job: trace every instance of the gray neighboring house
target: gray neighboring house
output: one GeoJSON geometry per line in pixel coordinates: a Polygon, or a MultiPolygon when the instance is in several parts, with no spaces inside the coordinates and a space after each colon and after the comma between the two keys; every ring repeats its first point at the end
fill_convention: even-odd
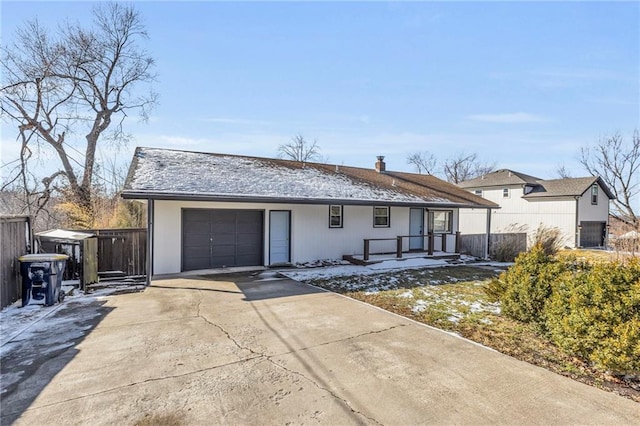
{"type": "Polygon", "coordinates": [[[482,233],[490,222],[491,233],[508,233],[519,227],[526,229],[528,236],[532,235],[540,225],[557,228],[561,231],[564,245],[570,247],[601,247],[606,245],[608,235],[609,201],[615,198],[601,178],[597,176],[546,180],[508,169],[502,169],[471,180],[459,183],[460,187],[486,199],[500,205],[501,209],[495,211],[465,210],[460,213],[460,231],[465,234],[482,233]]]}
{"type": "Polygon", "coordinates": [[[458,245],[459,211],[466,208],[484,210],[498,207],[494,203],[432,176],[389,171],[381,155],[371,169],[319,163],[304,163],[278,159],[137,147],[122,194],[123,198],[142,200],[148,204],[149,251],[149,276],[231,266],[268,266],[309,262],[363,254],[364,239],[371,239],[371,252],[396,253],[398,236],[402,238],[402,251],[425,251],[425,240],[434,242],[434,251],[453,253],[458,245]],[[430,233],[438,238],[405,237],[430,233]]]}

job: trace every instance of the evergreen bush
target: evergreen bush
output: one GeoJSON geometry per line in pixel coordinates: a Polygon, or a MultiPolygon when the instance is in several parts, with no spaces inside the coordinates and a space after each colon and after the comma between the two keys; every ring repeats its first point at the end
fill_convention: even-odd
{"type": "Polygon", "coordinates": [[[553,341],[568,352],[594,363],[597,367],[617,373],[640,374],[640,261],[636,258],[626,262],[602,262],[560,277],[547,306],[545,314],[546,326],[553,341]]]}

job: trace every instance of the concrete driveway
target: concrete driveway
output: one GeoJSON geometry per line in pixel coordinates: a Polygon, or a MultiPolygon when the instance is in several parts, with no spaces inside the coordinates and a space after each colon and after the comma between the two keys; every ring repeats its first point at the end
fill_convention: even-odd
{"type": "Polygon", "coordinates": [[[640,404],[573,381],[448,334],[349,299],[267,273],[253,276],[246,273],[208,278],[198,277],[157,280],[143,292],[109,297],[97,307],[99,315],[77,324],[85,332],[73,338],[71,347],[62,346],[46,358],[26,367],[16,352],[27,347],[16,343],[3,360],[3,374],[22,370],[23,376],[8,389],[2,389],[2,424],[38,424],[384,424],[640,424],[640,404]]]}

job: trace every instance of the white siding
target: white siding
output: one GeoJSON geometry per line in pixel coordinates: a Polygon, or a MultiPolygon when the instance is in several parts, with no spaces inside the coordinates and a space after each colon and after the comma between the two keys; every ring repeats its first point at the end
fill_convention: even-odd
{"type": "MultiPolygon", "coordinates": [[[[363,239],[368,238],[394,238],[400,235],[409,235],[409,207],[390,207],[390,228],[373,228],[373,206],[344,206],[343,228],[329,228],[329,205],[298,205],[255,203],[230,203],[187,201],[155,201],[154,215],[153,266],[155,275],[181,272],[181,208],[231,209],[245,209],[264,210],[264,263],[268,263],[269,255],[268,239],[269,231],[268,219],[270,210],[291,210],[291,258],[293,263],[298,263],[326,259],[341,259],[343,255],[363,254],[363,239]]],[[[371,252],[385,251],[394,252],[396,245],[395,241],[371,242],[371,252]]],[[[447,240],[448,251],[452,251],[455,246],[455,235],[448,235],[447,240]]],[[[457,230],[458,222],[457,209],[453,209],[453,231],[457,230]]],[[[404,249],[408,249],[408,240],[405,238],[404,249]]]]}
{"type": "MultiPolygon", "coordinates": [[[[518,186],[510,186],[510,198],[503,198],[503,188],[484,188],[482,196],[500,205],[501,209],[493,210],[491,220],[491,233],[498,233],[514,232],[512,228],[521,226],[526,229],[529,237],[533,235],[540,225],[557,228],[561,231],[564,245],[571,247],[575,246],[576,214],[576,201],[573,197],[555,198],[524,199],[522,187],[518,186]]],[[[486,227],[486,212],[478,209],[463,209],[460,213],[460,231],[464,234],[476,234],[485,233],[486,227]]]]}
{"type": "Polygon", "coordinates": [[[580,222],[587,221],[608,222],[609,208],[609,200],[606,194],[598,184],[598,205],[591,205],[591,188],[579,199],[579,213],[578,218],[580,222]]]}

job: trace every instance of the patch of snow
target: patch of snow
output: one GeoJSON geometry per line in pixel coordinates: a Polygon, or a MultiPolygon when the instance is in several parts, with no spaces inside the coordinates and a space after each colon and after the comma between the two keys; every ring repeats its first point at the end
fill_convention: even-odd
{"type": "MultiPolygon", "coordinates": [[[[19,300],[0,311],[0,323],[2,327],[2,332],[0,338],[0,345],[2,345],[4,350],[4,345],[11,341],[20,341],[30,337],[32,332],[32,326],[40,321],[46,321],[49,325],[50,318],[56,311],[69,309],[70,304],[85,303],[91,303],[118,292],[127,291],[137,291],[145,286],[121,286],[114,288],[106,288],[85,294],[80,289],[75,289],[72,295],[67,295],[63,302],[48,307],[41,303],[34,304],[33,301],[23,308],[21,300],[19,300]]],[[[65,320],[56,320],[57,323],[65,320]]],[[[0,354],[5,353],[0,351],[0,354]]]]}
{"type": "Polygon", "coordinates": [[[428,305],[427,301],[420,299],[415,302],[415,303],[412,308],[413,313],[419,313],[423,312],[427,309],[428,305]]]}
{"type": "Polygon", "coordinates": [[[127,190],[190,194],[202,194],[214,196],[271,197],[290,199],[331,199],[369,201],[391,201],[411,203],[437,202],[448,203],[453,201],[440,197],[419,197],[400,190],[371,185],[339,172],[334,172],[310,163],[300,167],[257,158],[148,148],[140,148],[137,154],[137,167],[127,190]]]}
{"type": "Polygon", "coordinates": [[[410,290],[408,290],[404,292],[397,295],[396,297],[401,298],[413,298],[413,292],[410,290]]]}
{"type": "Polygon", "coordinates": [[[450,311],[450,315],[451,316],[447,317],[447,320],[454,323],[457,323],[465,316],[459,312],[455,311],[451,312],[450,311]]]}
{"type": "Polygon", "coordinates": [[[417,268],[439,266],[444,266],[448,264],[445,259],[419,258],[411,258],[413,259],[401,260],[388,260],[378,263],[368,265],[369,268],[375,270],[385,270],[403,268],[417,268]]]}
{"type": "Polygon", "coordinates": [[[370,275],[377,274],[385,271],[401,269],[414,269],[449,266],[445,259],[436,259],[415,258],[404,260],[389,260],[369,265],[363,266],[350,264],[305,270],[280,270],[279,273],[291,279],[299,281],[304,281],[316,279],[326,279],[338,277],[370,275]]]}

